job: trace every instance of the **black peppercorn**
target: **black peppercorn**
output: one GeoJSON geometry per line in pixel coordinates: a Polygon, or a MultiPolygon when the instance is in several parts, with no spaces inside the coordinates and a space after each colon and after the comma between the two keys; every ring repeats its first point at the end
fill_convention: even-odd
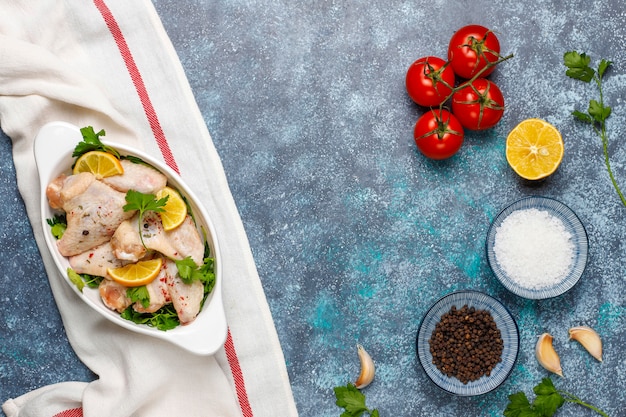
{"type": "Polygon", "coordinates": [[[483,376],[489,376],[497,364],[501,362],[503,343],[500,332],[491,314],[487,311],[465,305],[460,309],[453,305],[449,312],[445,313],[436,325],[429,342],[434,365],[443,373],[449,377],[455,377],[464,384],[477,380],[483,376]]]}

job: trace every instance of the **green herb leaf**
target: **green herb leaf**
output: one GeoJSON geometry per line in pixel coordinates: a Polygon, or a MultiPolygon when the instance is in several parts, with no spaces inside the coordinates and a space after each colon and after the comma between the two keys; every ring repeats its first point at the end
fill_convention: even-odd
{"type": "Polygon", "coordinates": [[[581,111],[575,110],[572,113],[572,115],[576,117],[579,120],[583,122],[593,124],[594,120],[593,119],[589,114],[580,112],[581,111]]]}
{"type": "Polygon", "coordinates": [[[349,416],[359,416],[368,410],[365,404],[365,397],[353,384],[349,383],[345,386],[334,387],[334,390],[336,398],[336,405],[345,409],[349,416]]]}
{"type": "Polygon", "coordinates": [[[128,203],[122,207],[124,211],[129,211],[136,210],[143,214],[148,211],[162,212],[169,196],[156,200],[156,196],[153,194],[146,194],[133,190],[129,190],[126,194],[125,200],[128,203]]]}
{"type": "Polygon", "coordinates": [[[534,411],[532,406],[526,396],[524,392],[519,392],[509,395],[510,402],[507,407],[503,413],[505,417],[539,417],[541,416],[534,411]]]}
{"type": "Polygon", "coordinates": [[[176,260],[175,263],[178,270],[178,274],[185,284],[190,284],[193,280],[194,273],[198,267],[197,265],[190,256],[188,256],[181,260],[176,260]]]}
{"type": "Polygon", "coordinates": [[[140,302],[143,307],[145,308],[149,307],[150,303],[150,296],[147,288],[144,284],[143,286],[129,288],[128,287],[126,293],[131,301],[131,303],[140,302]]]}
{"type": "Polygon", "coordinates": [[[139,313],[134,310],[132,306],[130,306],[119,315],[125,319],[133,322],[137,324],[142,324],[156,328],[159,330],[164,331],[170,330],[176,327],[180,324],[177,314],[171,303],[154,313],[146,314],[139,313]]]}
{"type": "Polygon", "coordinates": [[[198,269],[198,274],[197,278],[205,284],[205,286],[208,286],[208,291],[211,291],[215,282],[214,265],[214,258],[205,258],[203,264],[198,269]]]}
{"type": "Polygon", "coordinates": [[[571,51],[564,54],[564,64],[568,69],[565,74],[571,78],[586,82],[590,82],[595,74],[595,70],[589,66],[590,58],[584,53],[579,53],[575,51],[571,51]]]}
{"type": "Polygon", "coordinates": [[[139,213],[138,224],[140,240],[145,248],[143,240],[143,234],[141,229],[143,221],[143,217],[146,211],[162,212],[165,205],[169,197],[169,195],[157,200],[155,194],[146,194],[133,190],[129,190],[126,194],[125,199],[127,204],[123,206],[124,212],[128,211],[137,210],[139,213]]]}
{"type": "Polygon", "coordinates": [[[68,268],[67,271],[68,277],[73,284],[82,292],[85,285],[86,285],[90,288],[98,288],[100,284],[104,278],[100,276],[91,275],[87,274],[79,274],[71,268],[68,268]]]}
{"type": "Polygon", "coordinates": [[[66,216],[57,214],[51,219],[46,219],[47,224],[51,227],[51,233],[56,239],[60,239],[63,235],[67,227],[67,223],[66,216]]]}
{"type": "Polygon", "coordinates": [[[83,139],[75,148],[71,157],[78,157],[90,151],[102,151],[110,153],[114,155],[118,158],[120,158],[119,152],[115,149],[102,143],[100,139],[101,136],[105,136],[105,130],[100,130],[99,132],[95,132],[92,126],[88,126],[80,129],[83,139]]]}
{"type": "Polygon", "coordinates": [[[591,60],[591,58],[584,53],[580,53],[576,51],[569,51],[564,54],[564,64],[569,68],[579,68],[588,67],[591,60]]]}
{"type": "Polygon", "coordinates": [[[98,288],[104,277],[94,275],[86,274],[80,274],[81,277],[85,283],[89,288],[98,288]]]}
{"type": "Polygon", "coordinates": [[[71,268],[67,268],[67,274],[69,279],[78,289],[82,294],[82,292],[85,285],[85,284],[81,276],[77,273],[71,268]]]}
{"type": "Polygon", "coordinates": [[[609,147],[606,120],[611,116],[611,107],[604,105],[603,96],[602,79],[612,62],[602,58],[599,64],[597,74],[589,65],[590,59],[586,54],[573,51],[564,53],[564,63],[567,68],[566,75],[572,78],[587,82],[594,80],[599,92],[599,100],[590,100],[587,114],[575,110],[572,114],[580,121],[590,124],[601,139],[604,156],[604,160],[609,177],[615,190],[624,206],[626,206],[626,198],[622,192],[616,180],[611,167],[609,155],[609,147]]]}
{"type": "Polygon", "coordinates": [[[536,398],[534,402],[535,409],[539,411],[542,415],[551,416],[564,404],[565,400],[555,388],[550,378],[543,378],[541,383],[534,387],[534,391],[536,395],[536,398]]]}
{"type": "Polygon", "coordinates": [[[203,265],[198,266],[190,256],[188,256],[181,260],[176,260],[175,263],[178,270],[178,274],[184,283],[190,284],[195,280],[201,281],[205,286],[205,293],[209,293],[213,288],[215,280],[213,258],[205,258],[203,265]]]}
{"type": "Polygon", "coordinates": [[[204,288],[204,298],[202,304],[203,305],[206,299],[208,294],[211,293],[215,285],[216,281],[214,270],[214,258],[208,257],[204,259],[204,264],[199,268],[199,272],[201,275],[199,279],[203,282],[204,288]]]}
{"type": "Polygon", "coordinates": [[[336,405],[346,410],[341,415],[341,417],[357,417],[361,416],[365,413],[369,414],[370,417],[378,417],[379,413],[377,409],[371,410],[367,408],[365,395],[360,392],[352,383],[349,383],[345,386],[339,386],[334,388],[336,399],[336,405]]]}
{"type": "Polygon", "coordinates": [[[504,412],[504,417],[552,417],[561,406],[566,402],[574,403],[593,410],[604,417],[608,417],[608,415],[596,407],[584,402],[572,394],[562,391],[557,390],[553,384],[550,378],[543,378],[541,382],[532,389],[537,396],[531,405],[524,392],[518,392],[509,396],[509,403],[504,412]]]}
{"type": "Polygon", "coordinates": [[[588,111],[589,115],[598,123],[602,123],[610,116],[611,112],[611,107],[605,106],[599,102],[595,100],[590,100],[588,111]]]}
{"type": "Polygon", "coordinates": [[[154,167],[141,159],[141,158],[131,155],[123,155],[119,158],[122,160],[127,160],[135,164],[143,165],[148,166],[154,168],[154,167]]]}
{"type": "Polygon", "coordinates": [[[609,60],[602,59],[598,67],[598,74],[599,78],[602,78],[607,69],[612,65],[612,61],[607,61],[609,60]]]}

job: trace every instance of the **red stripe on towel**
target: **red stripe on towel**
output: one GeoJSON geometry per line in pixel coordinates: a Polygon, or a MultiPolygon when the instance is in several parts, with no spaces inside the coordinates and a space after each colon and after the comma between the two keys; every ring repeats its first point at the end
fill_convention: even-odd
{"type": "Polygon", "coordinates": [[[72,409],[69,409],[62,412],[54,415],[53,417],[83,417],[83,413],[82,408],[76,408],[72,409]]]}
{"type": "Polygon", "coordinates": [[[230,329],[228,329],[227,338],[224,346],[225,348],[225,352],[231,368],[231,373],[235,382],[236,392],[240,407],[244,417],[252,417],[253,413],[250,405],[245,386],[245,383],[236,352],[230,329]]]}
{"type": "Polygon", "coordinates": [[[138,69],[120,27],[105,2],[101,0],[94,0],[94,3],[100,12],[116,43],[124,61],[141,102],[154,136],[164,159],[167,165],[176,172],[180,173],[157,116],[142,78],[141,74],[138,69]]]}
{"type": "MultiPolygon", "coordinates": [[[[164,134],[142,78],[119,26],[107,5],[103,0],[94,0],[95,5],[103,17],[118,47],[140,99],[157,143],[168,166],[178,173],[179,171],[164,134]]],[[[242,372],[229,328],[224,347],[235,385],[237,397],[239,402],[243,417],[254,417],[249,401],[242,372]]],[[[52,417],[83,417],[82,408],[74,408],[57,414],[52,417]]]]}

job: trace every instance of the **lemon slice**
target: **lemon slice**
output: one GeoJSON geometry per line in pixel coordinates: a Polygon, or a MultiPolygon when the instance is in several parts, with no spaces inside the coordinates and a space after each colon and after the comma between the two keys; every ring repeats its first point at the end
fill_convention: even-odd
{"type": "Polygon", "coordinates": [[[107,271],[108,275],[115,281],[120,284],[127,287],[136,287],[149,284],[151,282],[158,276],[162,266],[162,258],[156,258],[151,260],[141,261],[133,264],[129,264],[119,268],[108,268],[107,271]]]}
{"type": "Polygon", "coordinates": [[[168,200],[163,208],[163,211],[158,213],[160,215],[164,230],[168,231],[176,228],[185,220],[187,213],[187,205],[179,193],[172,188],[166,186],[166,187],[156,193],[156,198],[159,199],[169,196],[168,200]]]}
{"type": "Polygon", "coordinates": [[[109,153],[101,151],[90,151],[79,157],[73,169],[73,174],[77,174],[83,172],[89,172],[95,175],[99,179],[116,175],[123,174],[124,170],[118,158],[109,153]]]}
{"type": "Polygon", "coordinates": [[[554,173],[562,161],[564,150],[563,140],[560,133],[554,126],[543,120],[534,118],[522,121],[508,134],[506,142],[506,159],[513,170],[523,178],[530,180],[538,180],[546,177],[554,173]]]}

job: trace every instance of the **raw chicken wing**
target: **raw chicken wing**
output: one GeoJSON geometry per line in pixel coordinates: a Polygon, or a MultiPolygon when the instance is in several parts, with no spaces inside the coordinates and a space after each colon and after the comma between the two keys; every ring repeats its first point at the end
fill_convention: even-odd
{"type": "Polygon", "coordinates": [[[109,241],[103,244],[77,255],[69,257],[69,262],[72,269],[79,274],[86,274],[105,277],[107,274],[107,268],[118,268],[128,263],[115,257],[111,245],[109,241]]]}
{"type": "Polygon", "coordinates": [[[108,241],[121,223],[134,215],[134,211],[125,212],[122,208],[125,204],[125,194],[115,190],[98,180],[90,173],[81,173],[55,181],[47,188],[47,194],[55,204],[60,204],[62,209],[66,212],[67,228],[61,239],[57,243],[60,253],[64,256],[74,256],[93,248],[108,241]]]}
{"type": "Polygon", "coordinates": [[[127,288],[124,286],[110,279],[103,279],[99,286],[99,292],[103,302],[107,307],[120,313],[122,313],[127,307],[131,305],[131,301],[129,297],[127,297],[127,288]]]}
{"type": "Polygon", "coordinates": [[[123,174],[104,178],[100,180],[118,191],[126,193],[130,189],[146,194],[154,194],[165,187],[167,182],[166,176],[149,166],[142,164],[133,162],[123,159],[120,162],[124,170],[123,174]]]}
{"type": "Polygon", "coordinates": [[[181,324],[184,325],[191,323],[195,318],[199,312],[204,293],[204,287],[201,281],[195,280],[190,284],[184,283],[178,274],[176,266],[173,261],[168,260],[165,264],[168,271],[166,275],[169,292],[174,307],[176,311],[181,324]]]}

